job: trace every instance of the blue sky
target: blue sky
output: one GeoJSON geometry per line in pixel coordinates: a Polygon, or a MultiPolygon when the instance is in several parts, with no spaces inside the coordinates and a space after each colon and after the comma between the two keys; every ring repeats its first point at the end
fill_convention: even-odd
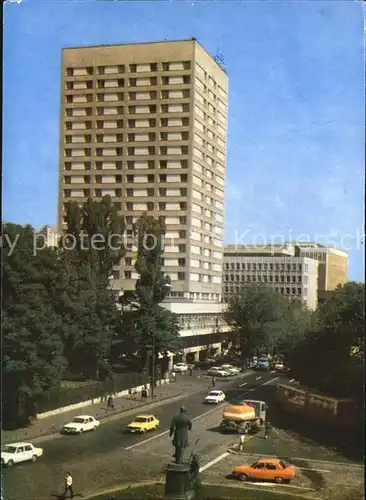
{"type": "Polygon", "coordinates": [[[225,241],[254,243],[304,238],[348,248],[349,252],[349,279],[364,280],[364,245],[362,236],[364,225],[364,89],[363,20],[361,4],[350,1],[304,1],[176,2],[46,1],[23,0],[20,4],[10,2],[4,6],[5,25],[4,29],[3,172],[3,218],[7,221],[32,224],[36,229],[45,224],[57,224],[59,118],[61,47],[148,41],[196,37],[210,53],[223,52],[230,79],[227,174],[225,214],[226,228],[225,241]]]}

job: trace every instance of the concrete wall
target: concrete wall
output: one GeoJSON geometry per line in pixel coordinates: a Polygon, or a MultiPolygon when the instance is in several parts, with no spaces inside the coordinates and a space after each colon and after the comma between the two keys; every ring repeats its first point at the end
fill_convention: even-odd
{"type": "MultiPolygon", "coordinates": [[[[100,403],[101,398],[95,398],[90,400],[89,400],[70,405],[49,411],[36,415],[36,419],[39,420],[47,418],[51,416],[61,414],[73,410],[91,405],[96,403],[100,403]]],[[[140,393],[145,386],[148,390],[150,388],[150,384],[145,384],[133,388],[124,390],[114,395],[115,398],[124,397],[128,396],[130,390],[134,393],[140,393]]],[[[157,381],[157,385],[160,385],[164,384],[169,383],[169,379],[166,379],[157,381]]]]}

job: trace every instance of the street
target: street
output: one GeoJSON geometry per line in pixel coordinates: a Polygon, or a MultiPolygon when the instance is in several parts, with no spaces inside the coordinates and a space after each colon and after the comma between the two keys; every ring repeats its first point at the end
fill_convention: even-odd
{"type": "MultiPolygon", "coordinates": [[[[217,476],[217,480],[224,480],[224,475],[230,471],[231,464],[224,465],[228,447],[236,443],[238,438],[234,435],[222,435],[217,429],[221,419],[222,405],[211,407],[202,403],[207,391],[198,394],[188,395],[186,399],[162,405],[151,411],[160,421],[160,428],[146,435],[126,434],[125,427],[133,418],[122,417],[103,423],[97,431],[80,436],[61,436],[36,444],[44,448],[44,456],[36,463],[19,465],[11,469],[5,469],[3,473],[3,485],[6,499],[31,499],[56,498],[62,493],[64,472],[71,471],[74,482],[74,493],[84,496],[121,483],[133,482],[154,478],[161,478],[167,463],[172,459],[173,449],[169,435],[169,429],[173,415],[177,412],[182,404],[187,408],[188,415],[193,421],[193,426],[190,436],[190,446],[186,456],[195,450],[199,455],[204,477],[220,463],[222,458],[224,467],[217,476]]],[[[217,381],[217,387],[225,392],[229,401],[234,401],[240,398],[263,399],[268,397],[268,389],[281,380],[282,376],[272,373],[254,373],[243,378],[239,377],[228,381],[217,381]]],[[[250,453],[279,454],[274,440],[266,441],[259,435],[247,442],[246,451],[250,453]]],[[[315,456],[317,460],[332,460],[327,450],[323,450],[315,444],[307,443],[306,456],[315,456]]],[[[302,458],[301,449],[296,451],[296,456],[302,458]]],[[[335,452],[333,460],[341,461],[335,452]]],[[[235,455],[231,455],[231,459],[235,461],[235,455]]]]}

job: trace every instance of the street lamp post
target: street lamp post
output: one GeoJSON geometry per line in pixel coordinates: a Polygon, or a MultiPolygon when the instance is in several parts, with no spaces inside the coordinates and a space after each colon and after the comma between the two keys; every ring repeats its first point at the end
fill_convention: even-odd
{"type": "MultiPolygon", "coordinates": [[[[154,331],[152,337],[152,366],[151,387],[151,398],[154,399],[155,380],[156,360],[156,331],[154,331]]],[[[166,289],[171,289],[171,284],[168,282],[162,286],[166,289]]]]}

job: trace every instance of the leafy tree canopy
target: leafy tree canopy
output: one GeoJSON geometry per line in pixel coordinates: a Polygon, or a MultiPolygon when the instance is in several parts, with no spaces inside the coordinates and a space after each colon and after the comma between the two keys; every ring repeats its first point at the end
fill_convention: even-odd
{"type": "Polygon", "coordinates": [[[63,354],[62,329],[62,322],[52,301],[61,271],[57,252],[49,248],[36,251],[35,233],[32,227],[5,223],[2,227],[3,243],[2,289],[3,377],[3,385],[4,419],[13,418],[22,413],[27,415],[32,412],[31,404],[42,392],[58,384],[63,374],[66,364],[63,354]],[[14,249],[11,244],[16,242],[14,249]]]}
{"type": "Polygon", "coordinates": [[[290,345],[303,335],[310,319],[310,314],[302,304],[287,299],[263,284],[249,284],[242,288],[240,293],[233,296],[229,302],[227,311],[225,315],[227,322],[239,336],[242,355],[246,358],[254,349],[279,350],[288,350],[290,345]]]}
{"type": "Polygon", "coordinates": [[[108,287],[114,266],[118,265],[124,254],[123,240],[125,228],[124,218],[120,217],[109,196],[98,202],[90,199],[80,207],[76,202],[67,202],[65,213],[67,227],[60,242],[60,257],[63,268],[63,280],[58,295],[58,310],[63,322],[63,336],[65,347],[65,354],[71,371],[93,376],[97,373],[100,360],[106,357],[117,332],[119,321],[119,313],[115,304],[115,299],[108,287]]]}
{"type": "Polygon", "coordinates": [[[121,334],[125,342],[120,345],[128,346],[131,353],[138,353],[146,369],[147,353],[151,346],[154,339],[156,354],[172,349],[178,346],[179,327],[175,315],[159,305],[170,291],[170,278],[163,275],[162,266],[163,242],[165,231],[163,222],[145,214],[134,225],[134,232],[137,239],[138,252],[135,267],[139,277],[136,283],[135,293],[125,295],[123,303],[123,310],[121,330],[121,334]]]}
{"type": "Polygon", "coordinates": [[[332,297],[323,305],[319,309],[316,322],[309,331],[307,336],[293,349],[291,362],[293,373],[301,383],[336,396],[337,395],[361,398],[363,383],[363,368],[365,305],[365,285],[361,283],[349,282],[344,285],[337,287],[332,297]],[[354,346],[358,346],[357,356],[354,355],[354,346]]]}

